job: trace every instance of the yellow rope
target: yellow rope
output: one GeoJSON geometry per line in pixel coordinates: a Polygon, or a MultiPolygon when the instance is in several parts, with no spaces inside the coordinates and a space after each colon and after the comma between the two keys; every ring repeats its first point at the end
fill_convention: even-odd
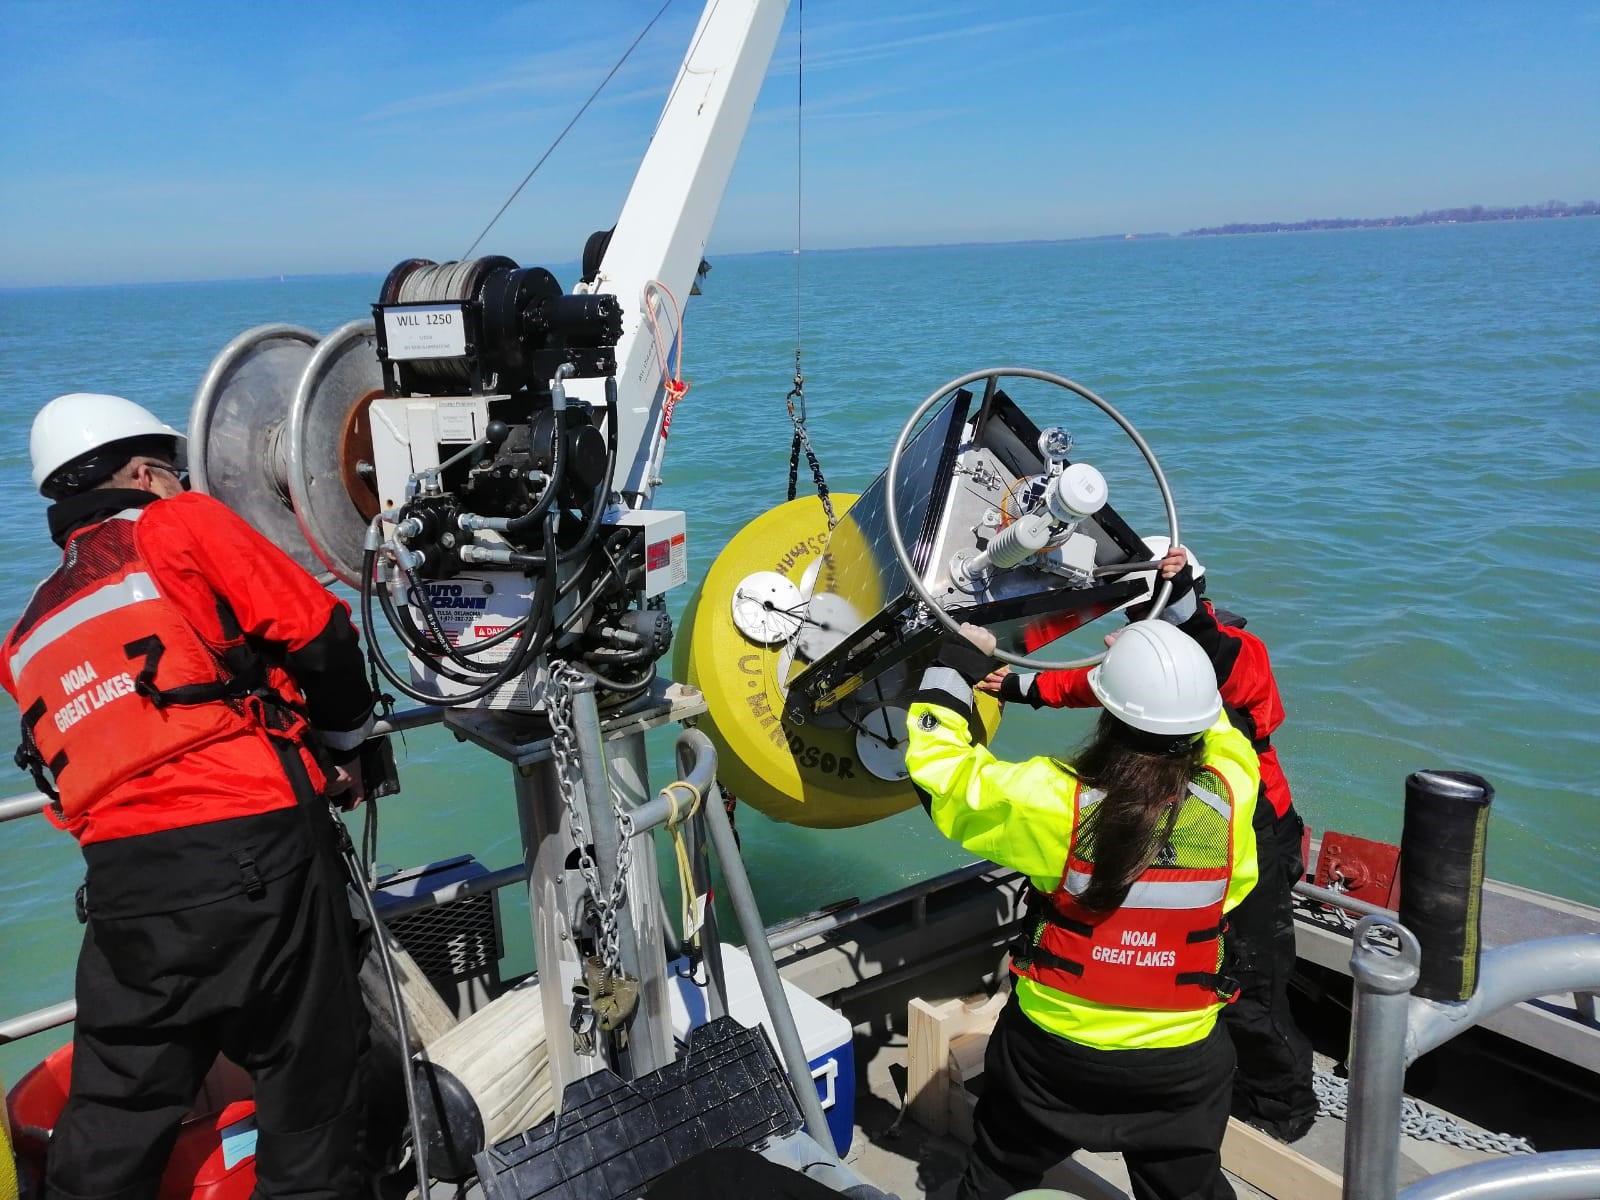
{"type": "Polygon", "coordinates": [[[682,829],[682,824],[694,816],[703,800],[701,791],[685,780],[676,780],[662,787],[661,792],[669,804],[670,815],[666,827],[672,838],[680,883],[682,936],[686,942],[697,939],[701,921],[696,911],[696,896],[694,890],[692,867],[682,829]],[[678,794],[680,789],[688,794],[687,808],[680,808],[678,794]]]}

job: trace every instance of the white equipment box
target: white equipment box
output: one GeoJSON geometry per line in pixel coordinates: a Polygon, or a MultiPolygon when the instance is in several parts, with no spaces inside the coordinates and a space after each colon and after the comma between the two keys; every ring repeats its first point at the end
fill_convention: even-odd
{"type": "MultiPolygon", "coordinates": [[[[855,1088],[852,1027],[843,1015],[784,980],[783,985],[837,1153],[842,1157],[850,1147],[853,1131],[855,1088]]],[[[747,1027],[763,1025],[776,1050],[778,1042],[750,958],[741,947],[723,944],[722,951],[729,1015],[747,1027]]],[[[684,959],[671,964],[671,1006],[674,1036],[680,1045],[687,1042],[689,1031],[709,1020],[705,989],[676,973],[687,965],[684,959]]]]}

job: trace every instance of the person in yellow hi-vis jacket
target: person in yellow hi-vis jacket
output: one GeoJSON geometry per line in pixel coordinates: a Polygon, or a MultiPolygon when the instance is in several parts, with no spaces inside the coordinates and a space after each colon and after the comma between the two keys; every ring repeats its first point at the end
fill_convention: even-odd
{"type": "Polygon", "coordinates": [[[989,631],[965,624],[962,638],[947,638],[909,710],[907,766],[937,828],[972,852],[1029,876],[1027,935],[1012,953],[1015,988],[987,1046],[984,1093],[975,1111],[975,1148],[957,1192],[957,1200],[987,1200],[1037,1185],[1045,1170],[1080,1148],[1123,1153],[1136,1200],[1225,1200],[1235,1195],[1221,1171],[1220,1148],[1229,1112],[1234,1051],[1216,1015],[1238,992],[1227,972],[1225,916],[1258,881],[1252,814],[1260,783],[1256,752],[1225,716],[1211,662],[1193,640],[1165,621],[1141,621],[1127,626],[1089,680],[1104,709],[1093,735],[1069,763],[1049,756],[1006,763],[972,740],[972,687],[990,671],[995,640],[989,631]]]}

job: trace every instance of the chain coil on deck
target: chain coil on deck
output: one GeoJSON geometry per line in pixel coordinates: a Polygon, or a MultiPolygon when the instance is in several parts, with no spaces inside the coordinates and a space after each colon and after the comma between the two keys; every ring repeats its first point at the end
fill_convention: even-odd
{"type": "MultiPolygon", "coordinates": [[[[1409,1095],[1402,1098],[1401,1134],[1408,1137],[1501,1155],[1532,1155],[1536,1150],[1527,1139],[1509,1134],[1469,1128],[1447,1114],[1427,1108],[1409,1095]]],[[[1313,1074],[1313,1085],[1318,1103],[1318,1115],[1346,1119],[1348,1110],[1348,1080],[1320,1070],[1313,1074]]]]}

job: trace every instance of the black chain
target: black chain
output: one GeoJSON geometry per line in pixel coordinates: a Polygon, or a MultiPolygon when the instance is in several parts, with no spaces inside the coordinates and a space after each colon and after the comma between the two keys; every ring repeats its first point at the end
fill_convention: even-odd
{"type": "Polygon", "coordinates": [[[786,404],[793,426],[787,493],[787,500],[796,499],[799,455],[803,448],[812,473],[814,485],[825,512],[830,532],[836,526],[837,521],[826,481],[806,428],[804,377],[801,369],[800,352],[797,348],[794,383],[786,398],[786,404]]]}

